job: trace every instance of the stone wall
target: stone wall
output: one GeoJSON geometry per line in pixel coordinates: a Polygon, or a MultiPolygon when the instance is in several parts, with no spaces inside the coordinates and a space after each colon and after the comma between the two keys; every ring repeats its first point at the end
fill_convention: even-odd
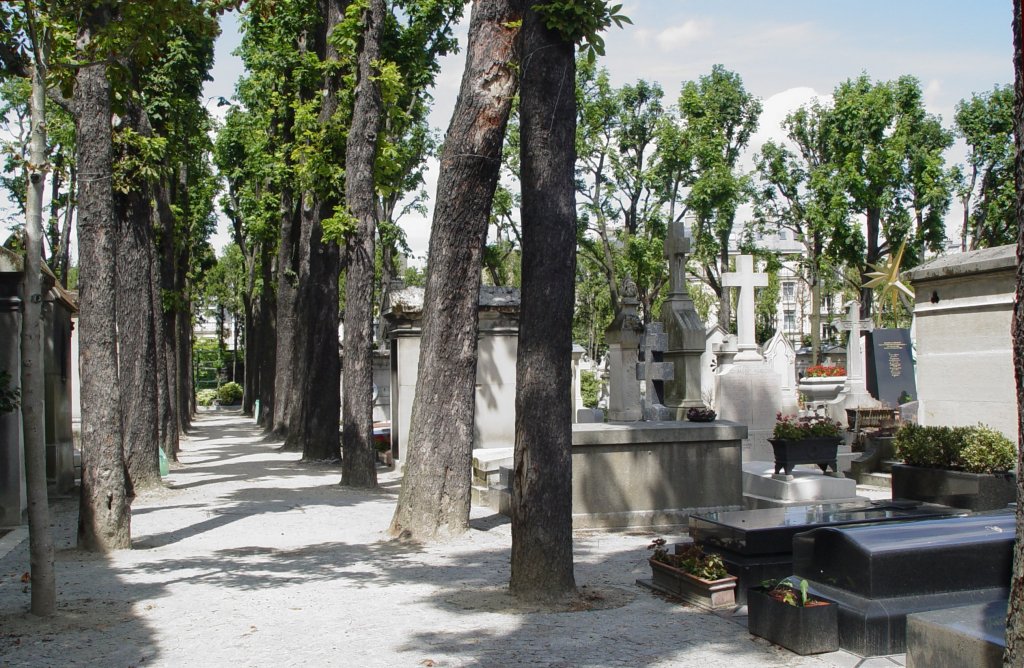
{"type": "Polygon", "coordinates": [[[1016,247],[1009,245],[937,258],[907,272],[915,292],[914,331],[920,423],[928,425],[972,425],[982,422],[999,430],[1017,443],[1017,412],[1012,350],[1011,325],[1015,289],[1016,247]]]}

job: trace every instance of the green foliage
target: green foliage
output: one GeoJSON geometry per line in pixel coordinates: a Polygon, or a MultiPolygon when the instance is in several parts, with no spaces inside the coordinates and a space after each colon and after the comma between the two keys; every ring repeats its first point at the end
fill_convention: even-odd
{"type": "Polygon", "coordinates": [[[720,556],[715,554],[705,554],[701,548],[695,544],[687,545],[675,554],[671,554],[665,549],[666,541],[661,538],[657,538],[647,548],[653,551],[651,559],[680,569],[698,578],[714,581],[728,577],[728,573],[720,556]]]}
{"type": "Polygon", "coordinates": [[[208,388],[197,391],[196,396],[196,404],[203,407],[212,407],[218,395],[218,391],[216,389],[208,388]]]}
{"type": "Polygon", "coordinates": [[[991,473],[1011,470],[1016,464],[1017,453],[1014,444],[999,432],[981,424],[971,427],[922,426],[909,423],[903,425],[896,433],[894,443],[896,455],[907,464],[913,466],[967,471],[977,473],[991,473]]]}
{"type": "Polygon", "coordinates": [[[967,164],[957,168],[954,177],[957,194],[965,210],[961,231],[961,245],[964,250],[997,246],[1016,242],[1018,234],[1018,223],[1014,215],[1013,152],[1013,86],[994,86],[993,91],[973,95],[957,104],[954,118],[957,134],[968,146],[967,164]]]}
{"type": "Polygon", "coordinates": [[[6,371],[0,371],[0,415],[14,411],[18,409],[20,405],[20,388],[15,387],[11,387],[12,381],[10,374],[6,371]]]}
{"type": "Polygon", "coordinates": [[[622,4],[610,6],[607,0],[558,0],[533,6],[541,15],[547,28],[557,31],[565,41],[581,45],[581,51],[586,51],[588,61],[593,63],[597,56],[605,56],[604,41],[598,33],[610,27],[613,22],[619,29],[625,24],[633,24],[629,18],[618,13],[622,8],[622,4]]]}
{"type": "Polygon", "coordinates": [[[762,582],[761,586],[768,594],[789,605],[796,607],[806,607],[809,603],[819,600],[809,595],[809,582],[800,578],[797,585],[792,579],[786,578],[779,580],[767,580],[762,582]]]}
{"type": "Polygon", "coordinates": [[[960,460],[965,471],[976,473],[988,473],[1008,471],[1015,467],[1017,459],[1017,452],[1014,443],[1000,432],[983,425],[979,425],[972,429],[967,438],[967,443],[960,455],[960,460]]]}
{"type": "Polygon", "coordinates": [[[217,400],[220,405],[232,405],[241,401],[243,394],[243,388],[237,383],[233,382],[229,382],[219,387],[217,393],[217,400]]]}
{"type": "Polygon", "coordinates": [[[580,388],[584,406],[588,408],[595,408],[598,406],[601,384],[599,376],[594,372],[585,370],[581,372],[580,379],[580,388]]]}
{"type": "Polygon", "coordinates": [[[837,437],[842,434],[842,425],[838,422],[816,414],[803,416],[784,416],[778,412],[772,438],[797,440],[808,438],[837,437]]]}

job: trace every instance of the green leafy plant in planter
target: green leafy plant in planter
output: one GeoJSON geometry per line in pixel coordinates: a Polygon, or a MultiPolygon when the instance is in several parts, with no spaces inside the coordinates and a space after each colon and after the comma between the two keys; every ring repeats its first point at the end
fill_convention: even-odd
{"type": "Polygon", "coordinates": [[[845,367],[830,365],[814,365],[807,368],[804,373],[805,377],[815,378],[826,377],[832,378],[845,377],[847,373],[845,367]]]}
{"type": "Polygon", "coordinates": [[[651,560],[667,564],[704,580],[717,580],[730,577],[720,556],[715,554],[706,554],[698,545],[689,545],[685,547],[677,554],[671,554],[665,549],[666,541],[662,538],[657,538],[647,548],[653,550],[651,560]]]}
{"type": "Polygon", "coordinates": [[[983,424],[972,427],[923,426],[907,422],[896,432],[894,443],[896,455],[910,466],[964,471],[974,473],[994,473],[1011,471],[1016,462],[1016,449],[1013,443],[1001,433],[983,424]]]}
{"type": "Polygon", "coordinates": [[[713,554],[705,554],[698,545],[689,545],[672,554],[665,549],[666,541],[660,538],[653,541],[648,547],[653,553],[649,560],[652,571],[652,586],[658,590],[711,609],[730,607],[735,603],[736,578],[729,575],[720,556],[713,554]]]}
{"type": "Polygon", "coordinates": [[[761,637],[801,655],[835,651],[839,649],[837,606],[832,602],[809,595],[807,580],[784,579],[776,581],[767,581],[748,591],[748,628],[751,634],[761,637]]]}
{"type": "Polygon", "coordinates": [[[897,432],[894,439],[895,455],[905,464],[893,466],[893,497],[947,505],[974,511],[999,509],[1016,500],[1016,478],[1012,471],[1016,463],[1017,454],[1015,444],[999,432],[982,424],[970,427],[925,426],[906,423],[897,432]]]}
{"type": "Polygon", "coordinates": [[[779,439],[800,440],[809,438],[838,437],[842,432],[842,425],[838,422],[817,414],[801,416],[793,415],[784,416],[780,411],[776,417],[776,421],[773,432],[773,438],[779,439]]]}

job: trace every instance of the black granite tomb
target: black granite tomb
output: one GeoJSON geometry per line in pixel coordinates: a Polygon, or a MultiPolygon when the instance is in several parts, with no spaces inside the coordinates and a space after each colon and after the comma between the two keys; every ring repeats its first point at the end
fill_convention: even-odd
{"type": "Polygon", "coordinates": [[[814,593],[839,603],[840,647],[863,656],[889,655],[906,651],[906,614],[998,600],[1008,595],[1016,519],[1010,510],[910,522],[819,528],[797,535],[793,541],[793,571],[797,577],[807,579],[814,593]]]}
{"type": "Polygon", "coordinates": [[[783,578],[792,574],[792,553],[793,537],[798,533],[821,527],[913,520],[947,516],[961,511],[938,505],[915,502],[884,502],[821,504],[710,513],[689,516],[689,531],[691,538],[706,551],[721,555],[729,573],[738,577],[737,602],[741,604],[746,601],[746,588],[761,585],[763,580],[783,578]]]}
{"type": "Polygon", "coordinates": [[[877,329],[868,333],[867,349],[866,382],[868,390],[874,397],[891,407],[895,407],[907,402],[918,400],[912,354],[912,346],[909,329],[877,329]]]}

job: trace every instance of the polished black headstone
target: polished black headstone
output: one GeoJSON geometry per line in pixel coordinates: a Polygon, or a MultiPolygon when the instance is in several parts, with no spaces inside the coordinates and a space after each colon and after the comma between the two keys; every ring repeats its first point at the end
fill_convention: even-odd
{"type": "Polygon", "coordinates": [[[799,533],[821,527],[910,520],[940,517],[963,512],[943,506],[925,503],[884,501],[873,503],[852,502],[831,504],[821,504],[710,513],[689,516],[689,535],[701,546],[719,548],[742,555],[758,555],[791,553],[793,536],[799,533]]]}
{"type": "Polygon", "coordinates": [[[840,647],[865,657],[905,652],[907,614],[1003,599],[1008,595],[1015,530],[1015,517],[1011,510],[914,522],[815,529],[794,537],[793,570],[796,576],[810,581],[812,592],[839,603],[840,647]]]}
{"type": "Polygon", "coordinates": [[[910,333],[908,329],[877,329],[867,334],[867,352],[866,381],[868,390],[875,398],[891,407],[895,407],[907,402],[918,400],[915,378],[910,333]]]}

